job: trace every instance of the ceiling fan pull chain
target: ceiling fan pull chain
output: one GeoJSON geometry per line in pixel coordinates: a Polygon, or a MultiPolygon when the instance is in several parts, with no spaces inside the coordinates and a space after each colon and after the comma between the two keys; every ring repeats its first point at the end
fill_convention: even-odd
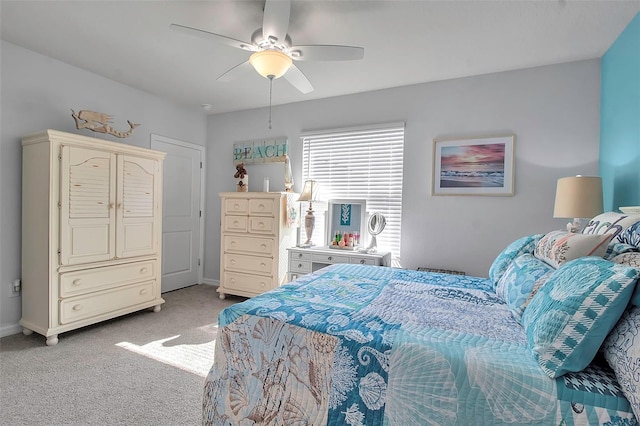
{"type": "Polygon", "coordinates": [[[272,127],[271,125],[272,121],[272,93],[273,77],[271,74],[269,77],[270,84],[269,89],[270,89],[269,98],[269,127],[267,128],[271,129],[272,127]]]}

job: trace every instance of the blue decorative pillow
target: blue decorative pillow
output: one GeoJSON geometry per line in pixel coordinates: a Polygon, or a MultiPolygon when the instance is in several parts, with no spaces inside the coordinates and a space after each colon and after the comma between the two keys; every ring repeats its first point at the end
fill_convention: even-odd
{"type": "Polygon", "coordinates": [[[640,250],[640,218],[638,221],[630,226],[625,230],[619,234],[618,233],[617,239],[622,243],[637,247],[640,250]]]}
{"type": "Polygon", "coordinates": [[[526,304],[535,288],[539,288],[543,282],[547,280],[554,270],[551,266],[527,253],[520,256],[513,260],[498,282],[496,289],[496,294],[505,301],[511,311],[514,318],[521,323],[523,313],[525,309],[526,304]]]}
{"type": "MultiPolygon", "coordinates": [[[[612,262],[632,267],[640,270],[640,252],[625,252],[620,254],[619,254],[611,259],[612,262]]],[[[640,282],[636,287],[631,299],[631,303],[636,306],[640,306],[640,282]]]]}
{"type": "Polygon", "coordinates": [[[527,336],[528,343],[543,371],[553,379],[571,371],[576,372],[581,371],[590,363],[608,334],[617,322],[627,306],[640,272],[633,268],[613,263],[598,257],[582,257],[566,263],[552,273],[545,285],[541,287],[526,308],[522,320],[527,336]]]}
{"type": "Polygon", "coordinates": [[[605,255],[603,257],[604,259],[611,260],[615,257],[623,253],[634,252],[640,252],[640,247],[638,247],[623,243],[621,243],[616,239],[614,239],[608,244],[605,255]]]}
{"type": "Polygon", "coordinates": [[[489,277],[495,287],[497,286],[498,282],[512,261],[517,257],[523,254],[529,253],[533,253],[538,242],[543,236],[543,234],[535,234],[537,235],[525,236],[509,244],[496,258],[491,265],[489,272],[489,277]]]}
{"type": "Polygon", "coordinates": [[[624,394],[629,401],[636,417],[640,419],[640,307],[633,307],[627,310],[607,338],[603,346],[603,352],[606,360],[612,368],[624,394]]]}

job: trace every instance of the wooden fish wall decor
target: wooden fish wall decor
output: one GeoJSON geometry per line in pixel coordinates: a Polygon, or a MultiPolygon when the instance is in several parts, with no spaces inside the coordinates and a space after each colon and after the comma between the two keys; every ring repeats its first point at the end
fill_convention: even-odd
{"type": "Polygon", "coordinates": [[[80,110],[77,114],[72,108],[72,116],[75,121],[77,129],[88,129],[95,132],[108,134],[120,138],[128,138],[136,127],[140,126],[140,124],[135,124],[128,120],[127,121],[130,127],[129,131],[121,132],[116,130],[109,125],[112,121],[112,116],[104,113],[97,112],[86,110],[80,110]]]}

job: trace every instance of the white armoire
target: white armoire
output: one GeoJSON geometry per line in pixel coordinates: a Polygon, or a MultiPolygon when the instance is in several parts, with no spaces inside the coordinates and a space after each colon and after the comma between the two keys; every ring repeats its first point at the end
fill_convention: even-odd
{"type": "Polygon", "coordinates": [[[23,137],[22,214],[22,332],[29,334],[34,331],[47,337],[47,346],[58,343],[58,334],[139,310],[152,307],[157,312],[164,301],[161,297],[162,171],[164,153],[120,143],[51,130],[23,137]]]}

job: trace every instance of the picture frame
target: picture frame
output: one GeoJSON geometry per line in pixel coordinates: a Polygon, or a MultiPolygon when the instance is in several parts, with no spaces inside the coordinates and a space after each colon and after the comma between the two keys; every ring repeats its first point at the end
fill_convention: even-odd
{"type": "Polygon", "coordinates": [[[327,216],[325,230],[325,243],[330,246],[336,231],[344,232],[358,232],[360,240],[360,245],[364,244],[364,240],[366,229],[366,200],[362,199],[330,199],[327,205],[327,216]]]}
{"type": "Polygon", "coordinates": [[[514,154],[515,134],[494,136],[462,138],[437,138],[433,140],[432,195],[474,195],[497,196],[514,196],[514,154]]]}

